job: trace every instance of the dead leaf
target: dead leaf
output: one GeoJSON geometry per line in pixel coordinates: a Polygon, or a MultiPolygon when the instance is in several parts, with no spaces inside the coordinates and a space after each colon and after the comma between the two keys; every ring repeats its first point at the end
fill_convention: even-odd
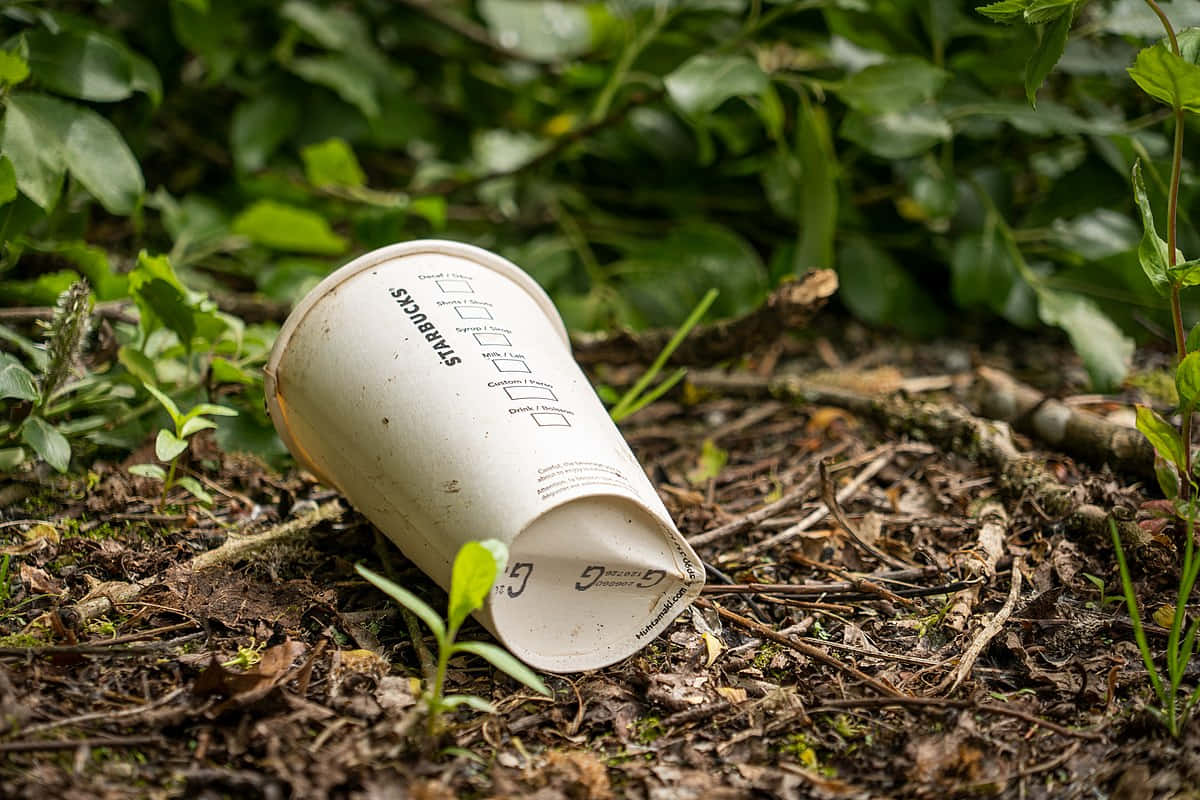
{"type": "Polygon", "coordinates": [[[44,570],[32,565],[23,563],[20,567],[20,578],[28,586],[31,593],[58,596],[63,593],[64,588],[60,582],[44,570]]]}
{"type": "Polygon", "coordinates": [[[254,667],[241,672],[234,672],[221,665],[216,655],[212,654],[209,664],[197,679],[192,690],[197,696],[220,695],[233,697],[253,692],[276,685],[284,678],[294,661],[308,649],[306,644],[289,639],[282,643],[267,649],[258,664],[254,667]]]}

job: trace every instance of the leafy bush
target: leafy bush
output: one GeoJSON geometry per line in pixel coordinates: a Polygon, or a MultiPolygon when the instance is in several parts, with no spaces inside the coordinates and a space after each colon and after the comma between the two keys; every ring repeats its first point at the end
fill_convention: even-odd
{"type": "MultiPolygon", "coordinates": [[[[499,0],[335,3],[315,0],[122,0],[93,4],[29,0],[0,8],[3,127],[0,137],[0,303],[46,307],[84,277],[118,347],[90,350],[83,387],[105,395],[102,403],[65,409],[54,427],[77,448],[131,448],[165,420],[142,386],[154,385],[183,407],[220,400],[240,413],[217,423],[219,442],[276,456],[283,453],[262,412],[260,370],[284,307],[356,251],[430,234],[472,241],[515,259],[549,289],[572,328],[681,324],[710,288],[720,290],[712,314],[733,315],[755,306],[776,281],[815,266],[837,267],[845,306],[862,319],[920,336],[945,332],[958,312],[1066,330],[1100,387],[1122,380],[1139,310],[1166,307],[1141,277],[1130,197],[1131,166],[1141,158],[1149,207],[1163,206],[1170,167],[1169,117],[1137,90],[1125,71],[1158,23],[1140,0],[992,5],[995,22],[952,0],[905,0],[881,5],[849,0],[621,0],[608,3],[499,0]],[[134,301],[137,322],[116,304],[134,301]]],[[[7,356],[35,376],[42,351],[28,325],[10,318],[2,329],[7,356]]],[[[35,455],[20,438],[30,399],[14,395],[1,433],[7,466],[35,455]]],[[[1178,243],[1183,252],[1200,252],[1192,214],[1197,188],[1185,179],[1179,196],[1178,243]]],[[[1179,27],[1200,23],[1196,9],[1176,3],[1179,27]]]]}

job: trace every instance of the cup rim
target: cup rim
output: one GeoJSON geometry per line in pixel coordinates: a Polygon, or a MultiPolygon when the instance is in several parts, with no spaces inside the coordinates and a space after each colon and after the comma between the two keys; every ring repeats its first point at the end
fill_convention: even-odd
{"type": "Polygon", "coordinates": [[[383,262],[429,253],[461,257],[498,273],[512,281],[529,294],[559,334],[569,352],[571,347],[568,333],[560,314],[547,294],[533,278],[508,259],[477,246],[451,240],[422,239],[392,244],[364,253],[331,273],[305,295],[289,314],[278,334],[267,363],[264,367],[264,392],[268,415],[274,423],[278,434],[288,450],[324,483],[336,487],[317,471],[311,460],[298,454],[277,388],[277,370],[292,337],[311,311],[328,295],[350,278],[383,262]]]}

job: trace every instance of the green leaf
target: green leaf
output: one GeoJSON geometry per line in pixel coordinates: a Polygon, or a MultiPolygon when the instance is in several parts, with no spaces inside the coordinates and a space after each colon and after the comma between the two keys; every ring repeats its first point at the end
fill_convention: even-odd
{"type": "Polygon", "coordinates": [[[25,449],[21,447],[8,447],[6,448],[0,448],[0,473],[5,473],[13,471],[25,463],[27,456],[25,449]]]}
{"type": "Polygon", "coordinates": [[[1000,0],[985,6],[979,7],[975,10],[998,22],[1015,22],[1023,20],[1025,11],[1033,0],[1000,0]]]}
{"type": "Polygon", "coordinates": [[[449,630],[456,631],[470,613],[482,607],[495,581],[499,569],[496,558],[491,549],[476,541],[468,541],[459,550],[453,563],[447,619],[449,630]]]}
{"type": "Polygon", "coordinates": [[[232,228],[234,232],[247,237],[257,244],[278,250],[331,255],[336,255],[346,251],[347,241],[332,231],[325,219],[315,212],[269,200],[261,200],[243,212],[233,221],[232,228]]]}
{"type": "Polygon", "coordinates": [[[398,603],[412,612],[426,624],[440,642],[444,642],[446,635],[445,625],[435,611],[427,604],[415,595],[381,575],[374,572],[359,563],[355,568],[359,574],[398,603]]]}
{"type": "Polygon", "coordinates": [[[1024,18],[1027,23],[1038,24],[1059,20],[1064,16],[1070,16],[1078,0],[1032,0],[1027,5],[1024,12],[1024,18]]]}
{"type": "Polygon", "coordinates": [[[193,407],[181,417],[181,421],[186,422],[202,415],[207,415],[231,417],[237,416],[239,412],[231,407],[207,403],[199,403],[193,407]]]}
{"type": "Polygon", "coordinates": [[[1196,323],[1188,333],[1186,339],[1185,348],[1188,353],[1194,352],[1200,349],[1200,323],[1196,323]]]}
{"type": "Polygon", "coordinates": [[[186,490],[202,503],[209,506],[213,505],[214,499],[211,494],[207,491],[197,479],[191,476],[184,476],[176,479],[176,484],[182,487],[186,490]]]}
{"type": "Polygon", "coordinates": [[[110,122],[92,110],[43,95],[18,93],[8,98],[1,151],[13,162],[18,187],[32,200],[47,211],[56,203],[64,172],[68,170],[110,213],[124,216],[131,214],[137,206],[144,191],[144,180],[137,161],[118,131],[110,122]]]}
{"type": "Polygon", "coordinates": [[[454,650],[466,652],[479,656],[487,660],[495,667],[526,686],[544,695],[552,696],[552,693],[538,675],[505,650],[493,644],[475,641],[473,642],[462,642],[454,644],[454,650]]]}
{"type": "Polygon", "coordinates": [[[1134,64],[1128,71],[1136,83],[1149,95],[1174,108],[1181,108],[1200,114],[1200,59],[1200,28],[1192,28],[1180,32],[1177,37],[1183,57],[1175,55],[1168,42],[1164,40],[1139,52],[1134,64]]]}
{"type": "Polygon", "coordinates": [[[729,453],[715,444],[711,439],[706,438],[703,442],[701,453],[698,459],[696,468],[688,472],[687,477],[690,483],[694,485],[704,484],[717,477],[728,462],[729,453]]]}
{"type": "Polygon", "coordinates": [[[28,62],[17,53],[6,50],[0,50],[0,85],[9,86],[15,86],[28,78],[30,72],[28,62]]]}
{"type": "Polygon", "coordinates": [[[837,228],[839,167],[833,144],[828,115],[824,108],[811,103],[805,97],[798,110],[798,129],[795,153],[800,171],[794,178],[800,223],[793,262],[793,271],[798,275],[814,268],[831,268],[834,264],[834,240],[837,228]]]}
{"type": "Polygon", "coordinates": [[[265,167],[271,156],[295,129],[300,116],[300,110],[295,97],[279,92],[268,92],[242,102],[234,109],[230,137],[235,166],[242,172],[253,172],[265,167]]]}
{"type": "Polygon", "coordinates": [[[301,152],[308,182],[317,187],[337,186],[354,187],[363,187],[366,182],[365,175],[352,149],[342,138],[332,138],[320,143],[307,146],[301,152]]]}
{"type": "Polygon", "coordinates": [[[325,48],[338,51],[352,50],[371,41],[371,33],[359,17],[347,10],[335,7],[325,8],[304,0],[288,0],[280,9],[280,15],[294,23],[325,48]]]}
{"type": "Polygon", "coordinates": [[[28,63],[38,83],[56,93],[84,100],[103,102],[113,102],[125,99],[133,94],[133,71],[124,49],[109,37],[95,31],[74,31],[66,30],[56,33],[42,29],[26,32],[25,37],[29,50],[28,63]]]}
{"type": "Polygon", "coordinates": [[[160,429],[157,435],[155,443],[155,455],[160,461],[171,462],[186,450],[188,446],[188,442],[166,429],[160,429]]]}
{"type": "Polygon", "coordinates": [[[183,420],[177,405],[170,397],[152,385],[148,384],[144,384],[144,388],[165,408],[173,422],[177,426],[181,425],[183,420]]]}
{"type": "Polygon", "coordinates": [[[442,706],[447,709],[453,709],[462,705],[466,705],[475,710],[484,713],[497,713],[496,707],[481,697],[474,695],[449,695],[442,698],[442,706]]]}
{"type": "Polygon", "coordinates": [[[345,102],[358,108],[368,120],[381,114],[375,79],[369,70],[350,57],[341,55],[324,55],[297,58],[287,63],[290,70],[308,82],[331,89],[345,102]]]}
{"type": "Polygon", "coordinates": [[[10,159],[5,156],[0,156],[0,206],[13,201],[17,195],[16,173],[13,165],[10,159]]]}
{"type": "Polygon", "coordinates": [[[1168,267],[1167,273],[1171,281],[1183,287],[1187,287],[1200,285],[1200,259],[1178,263],[1173,267],[1168,267]]]}
{"type": "Polygon", "coordinates": [[[1181,407],[1186,414],[1195,408],[1200,398],[1200,353],[1191,352],[1183,360],[1176,369],[1175,380],[1181,407]]]}
{"type": "Polygon", "coordinates": [[[1184,454],[1183,445],[1178,431],[1148,406],[1136,405],[1136,427],[1147,439],[1156,451],[1164,460],[1173,465],[1182,474],[1184,467],[1184,454]]]}
{"type": "Polygon", "coordinates": [[[1042,27],[1038,43],[1025,68],[1025,86],[1026,96],[1031,106],[1036,107],[1036,95],[1043,82],[1063,55],[1073,21],[1073,14],[1065,13],[1042,27]]]}
{"type": "Polygon", "coordinates": [[[165,482],[167,473],[160,465],[144,463],[128,467],[128,472],[133,475],[155,479],[165,482]]]}
{"type": "Polygon", "coordinates": [[[60,473],[67,470],[71,456],[71,447],[66,437],[47,421],[37,416],[30,416],[24,423],[21,430],[22,441],[30,446],[39,457],[60,473]]]}
{"type": "Polygon", "coordinates": [[[1038,288],[1038,313],[1043,322],[1063,329],[1068,335],[1076,352],[1080,355],[1095,387],[1102,392],[1120,385],[1127,373],[1135,345],[1100,309],[1093,301],[1081,295],[1038,288]]]}
{"type": "Polygon", "coordinates": [[[864,236],[850,235],[838,252],[839,296],[854,315],[871,323],[892,326],[910,335],[925,336],[936,334],[944,324],[944,317],[939,307],[903,267],[886,251],[864,236]]]}
{"type": "Polygon", "coordinates": [[[186,439],[200,431],[208,429],[214,429],[217,427],[216,423],[204,417],[197,416],[187,420],[183,425],[180,431],[180,436],[186,439]]]}
{"type": "Polygon", "coordinates": [[[702,115],[711,112],[732,97],[758,97],[768,86],[768,78],[755,61],[744,55],[717,55],[701,54],[691,58],[667,76],[664,81],[668,93],[677,106],[685,113],[691,115],[702,115]]]}
{"type": "Polygon", "coordinates": [[[925,152],[940,142],[950,140],[954,134],[952,128],[936,109],[922,106],[903,112],[894,112],[877,115],[868,115],[855,111],[847,115],[839,131],[841,136],[859,145],[878,157],[891,160],[913,157],[925,152]]]}
{"type": "Polygon", "coordinates": [[[185,293],[163,279],[156,278],[136,287],[132,292],[138,306],[152,311],[154,315],[166,328],[174,332],[185,347],[189,346],[196,332],[196,322],[192,307],[188,303],[185,293]]]}
{"type": "Polygon", "coordinates": [[[12,398],[25,401],[36,401],[39,395],[33,374],[27,369],[14,357],[6,353],[0,352],[0,399],[12,398]]]}
{"type": "Polygon", "coordinates": [[[602,4],[582,4],[520,0],[479,0],[476,4],[478,12],[487,25],[493,39],[511,49],[537,60],[552,61],[568,60],[586,52],[591,48],[595,37],[594,27],[602,26],[609,17],[602,4]]]}
{"type": "Polygon", "coordinates": [[[880,64],[869,66],[850,76],[833,88],[836,94],[853,109],[868,114],[876,114],[905,111],[936,96],[948,79],[949,73],[920,58],[912,56],[896,56],[880,64]]]}
{"type": "Polygon", "coordinates": [[[1158,236],[1154,218],[1143,179],[1140,160],[1134,162],[1132,174],[1135,202],[1141,214],[1144,232],[1138,251],[1139,262],[1150,283],[1157,293],[1163,296],[1169,296],[1171,289],[1170,279],[1168,275],[1168,255],[1167,244],[1158,236]]]}

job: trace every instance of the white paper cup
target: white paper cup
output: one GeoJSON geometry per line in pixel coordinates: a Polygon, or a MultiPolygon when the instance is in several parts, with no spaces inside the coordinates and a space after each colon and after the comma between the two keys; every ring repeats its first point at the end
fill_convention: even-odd
{"type": "Polygon", "coordinates": [[[392,245],[361,256],[328,277],[298,304],[282,329],[266,370],[266,396],[271,417],[283,441],[302,464],[343,494],[429,576],[448,589],[453,558],[464,541],[497,537],[510,547],[510,560],[479,618],[519,659],[553,673],[586,670],[611,664],[641,649],[694,599],[703,584],[702,564],[678,531],[648,479],[570,353],[566,331],[550,299],[526,273],[498,255],[461,243],[429,240],[392,245]]]}

